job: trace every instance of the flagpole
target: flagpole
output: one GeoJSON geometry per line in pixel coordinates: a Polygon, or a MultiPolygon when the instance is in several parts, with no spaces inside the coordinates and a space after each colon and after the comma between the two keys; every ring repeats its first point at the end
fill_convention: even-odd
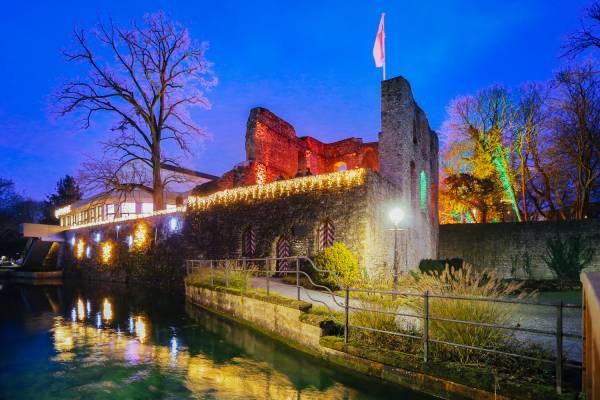
{"type": "MultiPolygon", "coordinates": [[[[384,56],[383,61],[383,66],[382,70],[383,74],[383,81],[387,80],[386,79],[386,60],[385,41],[385,32],[384,30],[383,37],[383,52],[384,56]]],[[[382,20],[385,16],[385,13],[382,12],[382,20]]]]}

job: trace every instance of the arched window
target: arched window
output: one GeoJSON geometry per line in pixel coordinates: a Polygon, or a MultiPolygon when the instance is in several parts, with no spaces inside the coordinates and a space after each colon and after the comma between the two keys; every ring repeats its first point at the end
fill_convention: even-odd
{"type": "Polygon", "coordinates": [[[245,229],[242,234],[242,257],[251,257],[255,256],[256,252],[256,238],[255,229],[251,226],[245,229]]]}
{"type": "Polygon", "coordinates": [[[319,225],[318,235],[319,241],[319,249],[322,250],[332,245],[335,239],[335,228],[331,220],[327,219],[319,225]]]}
{"type": "Polygon", "coordinates": [[[290,244],[288,240],[285,236],[281,236],[278,240],[276,244],[276,257],[278,258],[277,263],[277,271],[287,271],[289,268],[289,261],[286,257],[290,257],[290,244]]]}
{"type": "Polygon", "coordinates": [[[418,189],[417,186],[417,180],[416,167],[414,161],[410,161],[410,186],[411,208],[414,208],[413,209],[417,207],[417,196],[416,194],[418,189]]]}
{"type": "Polygon", "coordinates": [[[425,171],[421,170],[419,180],[420,178],[420,206],[421,210],[425,211],[427,208],[427,187],[428,189],[427,181],[427,177],[425,171]]]}
{"type": "Polygon", "coordinates": [[[347,169],[347,165],[345,162],[341,161],[340,162],[336,162],[334,165],[334,171],[346,171],[347,169]]]}

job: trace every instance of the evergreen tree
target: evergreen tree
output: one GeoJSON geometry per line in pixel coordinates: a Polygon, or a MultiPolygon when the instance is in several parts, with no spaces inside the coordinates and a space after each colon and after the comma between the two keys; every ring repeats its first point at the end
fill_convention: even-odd
{"type": "Polygon", "coordinates": [[[82,197],[82,192],[79,186],[71,175],[65,175],[65,177],[59,180],[56,185],[56,193],[47,196],[47,198],[44,202],[44,217],[42,222],[48,224],[58,224],[59,220],[55,217],[54,213],[57,208],[63,207],[81,199],[82,197]]]}

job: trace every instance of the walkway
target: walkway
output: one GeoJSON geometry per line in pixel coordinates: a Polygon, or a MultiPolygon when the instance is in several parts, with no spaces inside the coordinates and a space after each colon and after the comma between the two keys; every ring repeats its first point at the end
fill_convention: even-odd
{"type": "MultiPolygon", "coordinates": [[[[314,305],[324,306],[325,304],[333,311],[343,311],[343,307],[344,301],[343,297],[339,296],[335,296],[335,302],[330,292],[312,290],[301,287],[300,290],[300,300],[312,303],[314,305]]],[[[281,279],[277,278],[271,278],[269,281],[269,285],[270,291],[281,295],[295,299],[297,298],[297,287],[294,285],[283,283],[281,279]]],[[[266,290],[266,278],[255,277],[252,281],[252,287],[258,289],[262,289],[266,290]]]]}

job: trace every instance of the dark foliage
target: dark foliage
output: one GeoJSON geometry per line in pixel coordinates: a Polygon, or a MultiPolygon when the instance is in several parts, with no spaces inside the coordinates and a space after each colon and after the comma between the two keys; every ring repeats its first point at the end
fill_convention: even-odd
{"type": "Polygon", "coordinates": [[[588,242],[579,236],[571,236],[563,240],[558,234],[554,238],[547,239],[546,246],[546,253],[542,257],[547,266],[553,271],[557,278],[562,279],[567,279],[571,280],[578,279],[580,273],[591,261],[594,254],[595,250],[588,242]]]}

